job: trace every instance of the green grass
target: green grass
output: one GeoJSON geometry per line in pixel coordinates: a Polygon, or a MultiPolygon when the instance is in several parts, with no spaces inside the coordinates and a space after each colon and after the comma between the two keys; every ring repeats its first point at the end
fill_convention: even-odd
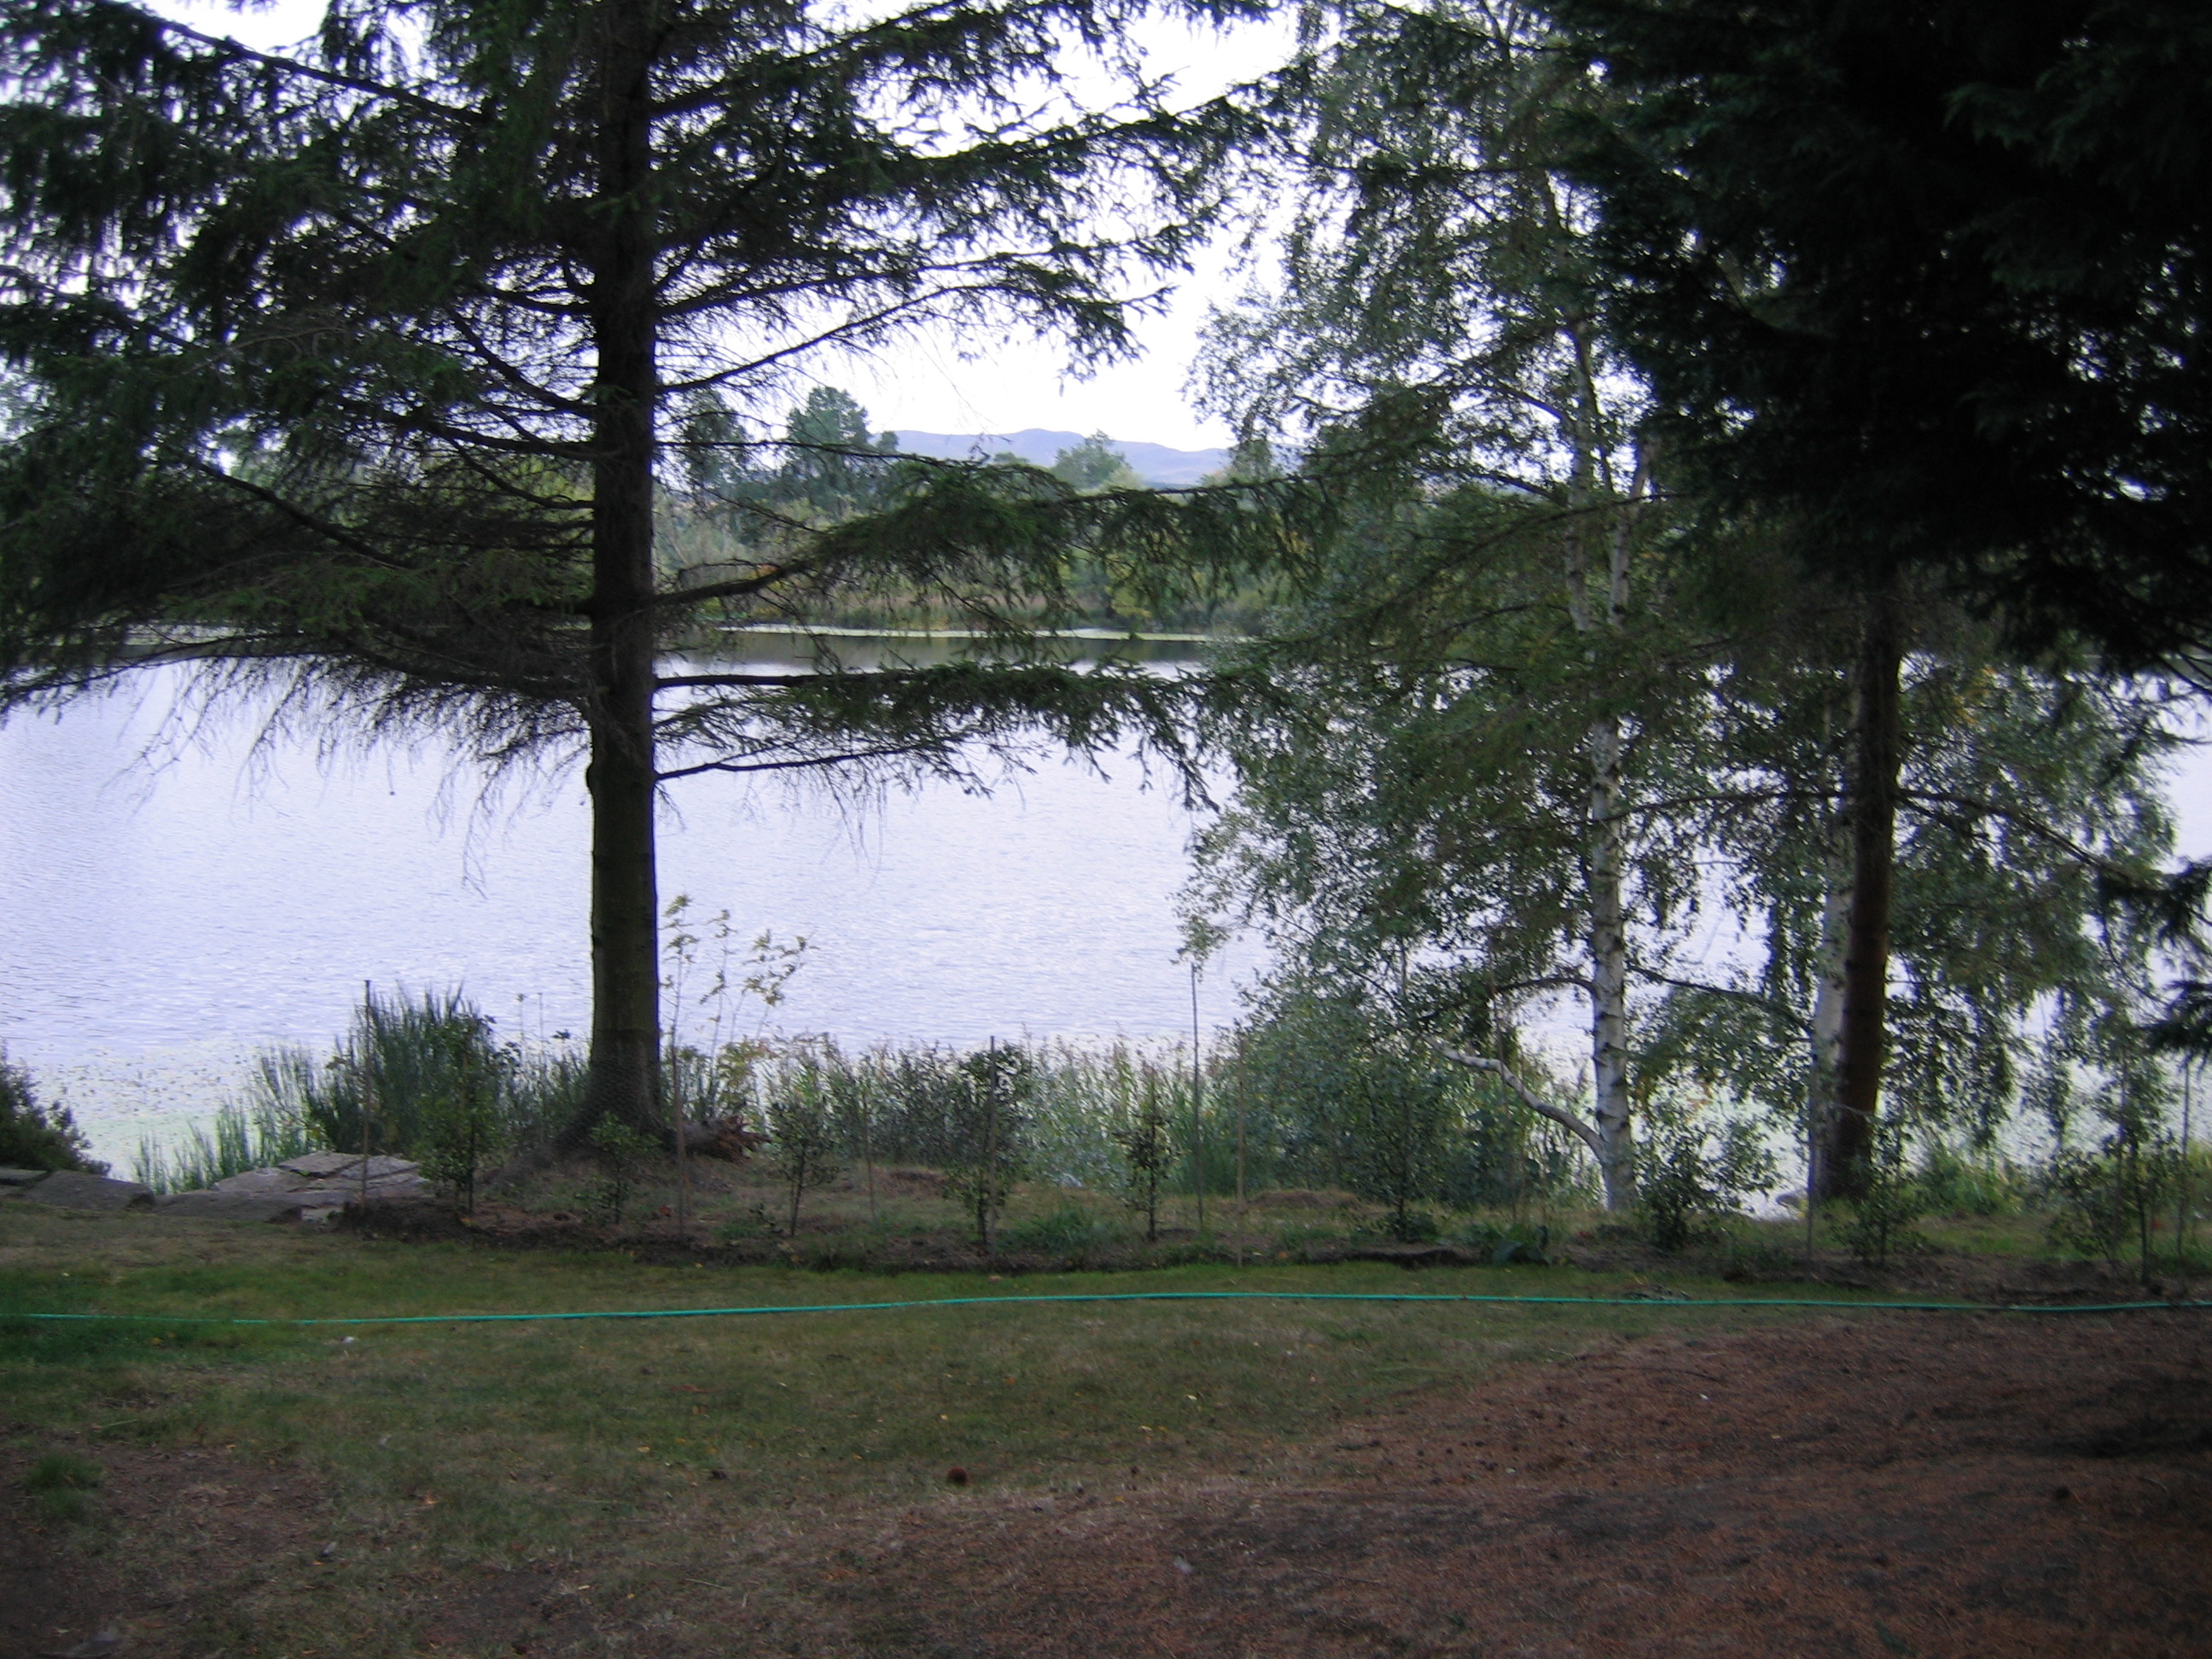
{"type": "MultiPolygon", "coordinates": [[[[587,1560],[602,1590],[625,1595],[673,1571],[712,1577],[728,1540],[807,1512],[860,1514],[1000,1491],[1121,1492],[1153,1484],[1240,1474],[1267,1480],[1323,1465],[1334,1424],[1411,1395],[1474,1386],[1513,1361],[1575,1353],[1601,1341],[1794,1317],[1787,1310],[1231,1302],[954,1307],[720,1319],[381,1327],[191,1326],[186,1315],[269,1318],[820,1304],[1007,1294],[1238,1290],[1604,1295],[1627,1288],[1623,1279],[1542,1268],[1405,1270],[1382,1264],[1191,1267],[1011,1278],[641,1265],[617,1254],[504,1253],[471,1245],[410,1244],[145,1215],[86,1216],[0,1207],[0,1417],[31,1449],[66,1435],[95,1459],[103,1445],[209,1446],[276,1466],[306,1466],[329,1495],[343,1568],[302,1563],[324,1584],[311,1618],[336,1628],[405,1573],[465,1573],[493,1562],[587,1560]],[[94,1310],[135,1316],[114,1323],[28,1321],[8,1314],[94,1310]],[[970,1475],[958,1495],[945,1481],[955,1465],[970,1475]]],[[[1774,1291],[1680,1278],[1679,1289],[1721,1299],[1774,1291]]],[[[86,1488],[63,1484],[52,1502],[82,1509],[86,1488]]]]}
{"type": "Polygon", "coordinates": [[[40,1458],[23,1476],[20,1484],[33,1496],[34,1514],[49,1522],[74,1522],[88,1519],[90,1512],[89,1493],[100,1485],[106,1473],[99,1464],[77,1454],[57,1451],[40,1458]]]}

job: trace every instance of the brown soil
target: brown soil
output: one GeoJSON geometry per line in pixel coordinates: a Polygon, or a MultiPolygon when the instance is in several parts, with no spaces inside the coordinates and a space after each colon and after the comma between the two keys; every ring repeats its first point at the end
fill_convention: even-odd
{"type": "MultiPolygon", "coordinates": [[[[2212,1326],[2197,1311],[2120,1316],[1875,1316],[1599,1346],[1568,1362],[1522,1366],[1468,1387],[1425,1391],[1250,1475],[1079,1496],[974,1486],[915,1510],[778,1516],[710,1566],[678,1516],[667,1540],[694,1588],[648,1614],[642,1600],[592,1608],[542,1573],[404,1575],[415,1587],[392,1607],[430,1646],[465,1653],[860,1656],[989,1659],[1571,1656],[1923,1656],[1929,1659],[2212,1654],[2212,1326]]],[[[315,1556],[315,1502],[296,1480],[194,1454],[101,1451],[115,1546],[99,1557],[57,1535],[0,1553],[0,1656],[63,1650],[98,1623],[122,1620],[139,1655],[278,1652],[268,1641],[191,1639],[178,1609],[216,1600],[251,1608],[258,1574],[315,1556]],[[159,1535],[180,1516],[200,1532],[197,1553],[159,1535]]],[[[12,1479],[0,1498],[0,1537],[22,1536],[12,1479]]]]}
{"type": "Polygon", "coordinates": [[[296,1470],[255,1466],[215,1448],[145,1449],[67,1435],[0,1449],[0,1659],[68,1651],[111,1632],[128,1639],[123,1652],[203,1652],[228,1644],[197,1639],[234,1623],[235,1613],[273,1571],[316,1556],[314,1529],[323,1505],[314,1483],[296,1470]],[[77,1452],[100,1465],[106,1478],[89,1497],[83,1521],[71,1525],[42,1523],[21,1489],[21,1477],[40,1454],[58,1450],[77,1452]]]}
{"type": "Polygon", "coordinates": [[[2198,1313],[2126,1318],[1887,1317],[1601,1348],[1566,1364],[1526,1368],[1463,1395],[1431,1395],[1343,1430],[1288,1484],[1220,1483],[1203,1491],[910,1522],[878,1547],[850,1595],[950,1654],[1130,1656],[2203,1656],[2212,1651],[2212,1328],[2198,1313]]]}

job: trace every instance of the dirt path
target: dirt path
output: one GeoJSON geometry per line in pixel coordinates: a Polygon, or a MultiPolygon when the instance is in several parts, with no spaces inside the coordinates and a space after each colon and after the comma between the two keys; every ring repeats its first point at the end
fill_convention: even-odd
{"type": "Polygon", "coordinates": [[[1394,1415],[1348,1425],[1294,1481],[1041,1510],[1015,1504],[954,1525],[928,1515],[881,1541],[839,1589],[860,1644],[941,1656],[1161,1659],[1161,1656],[2155,1656],[2203,1659],[2212,1644],[2212,1323],[2201,1314],[2124,1318],[1862,1318],[1714,1339],[1638,1343],[1516,1373],[1471,1394],[1429,1395],[1394,1415]]]}
{"type": "MultiPolygon", "coordinates": [[[[2154,1314],[2129,1317],[1873,1316],[1602,1346],[1570,1363],[1522,1367],[1468,1389],[1429,1390],[1255,1474],[1107,1496],[969,1492],[908,1510],[780,1517],[708,1566],[713,1543],[678,1515],[662,1538],[690,1589],[649,1614],[635,1598],[597,1604],[542,1571],[393,1568],[386,1613],[413,1633],[393,1650],[506,1655],[794,1656],[794,1659],[1338,1659],[1338,1656],[1923,1656],[1924,1659],[2212,1655],[2212,1316],[2154,1314]]],[[[27,1542],[0,1552],[0,1656],[64,1650],[102,1622],[121,1622],[131,1656],[275,1654],[276,1578],[310,1601],[327,1516],[301,1475],[243,1470],[214,1450],[110,1455],[113,1545],[94,1558],[21,1530],[21,1493],[0,1492],[0,1533],[27,1542]]]]}

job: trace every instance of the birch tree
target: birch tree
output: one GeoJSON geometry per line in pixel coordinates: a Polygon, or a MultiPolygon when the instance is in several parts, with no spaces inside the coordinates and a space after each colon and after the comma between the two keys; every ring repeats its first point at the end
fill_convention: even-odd
{"type": "MultiPolygon", "coordinates": [[[[1286,234],[1279,295],[1218,322],[1210,395],[1257,434],[1303,440],[1354,497],[1362,472],[1401,479],[1346,519],[1340,535],[1371,544],[1347,558],[1294,652],[1329,636],[1322,653],[1383,653],[1419,667],[1395,690],[1462,725],[1523,719],[1530,709],[1498,689],[1510,682],[1555,714],[1579,699],[1571,844],[1556,848],[1578,875],[1553,937],[1574,939],[1575,967],[1548,960],[1534,975],[1554,988],[1571,981],[1587,1000],[1593,1106],[1574,1126],[1600,1164],[1609,1205],[1627,1204],[1633,1192],[1630,1011],[1631,767],[1664,695],[1639,703],[1615,673],[1633,658],[1658,662],[1635,626],[1650,475],[1633,441],[1638,394],[1600,336],[1583,204],[1557,164],[1561,118],[1603,100],[1598,83],[1547,47],[1541,16],[1519,6],[1463,4],[1410,13],[1383,6],[1342,5],[1311,27],[1305,54],[1282,85],[1282,106],[1302,136],[1292,166],[1303,209],[1286,234]],[[1513,605],[1551,612],[1563,633],[1485,634],[1472,613],[1510,610],[1477,594],[1497,568],[1484,538],[1511,540],[1513,605]],[[1444,511],[1428,513],[1438,492],[1455,492],[1444,511]]],[[[1557,810],[1555,775],[1516,810],[1528,817],[1557,810]]],[[[1506,1062],[1461,1043],[1447,1049],[1463,1064],[1495,1071],[1506,1062]]]]}

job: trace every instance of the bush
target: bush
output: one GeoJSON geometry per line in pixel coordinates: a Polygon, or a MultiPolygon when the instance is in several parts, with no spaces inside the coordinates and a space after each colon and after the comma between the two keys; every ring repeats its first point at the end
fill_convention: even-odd
{"type": "Polygon", "coordinates": [[[783,1079],[783,1086],[772,1097],[767,1109],[771,1167],[788,1194],[787,1236],[796,1237],[804,1195],[808,1190],[830,1184],[842,1173],[843,1164],[838,1155],[839,1134],[834,1105],[819,1066],[807,1064],[783,1079]]]}
{"type": "Polygon", "coordinates": [[[2132,1243],[2137,1253],[2139,1274],[2148,1282],[2153,1255],[2153,1236],[2166,1211],[2179,1194],[2187,1168],[2182,1147],[2160,1119],[2154,1103],[2130,1097],[2098,1106],[2109,1128],[2094,1152],[2062,1151],[2053,1161],[2048,1188],[2058,1206],[2048,1233],[2055,1246],[2101,1257],[2116,1265],[2132,1243]]]}
{"type": "Polygon", "coordinates": [[[1128,1229],[1115,1218],[1074,1204],[1064,1204],[1048,1213],[1008,1225],[1000,1233],[1000,1246],[1012,1252],[1062,1258],[1077,1258],[1119,1247],[1129,1241],[1128,1229]]]}
{"type": "Polygon", "coordinates": [[[0,1167],[106,1174],[107,1165],[90,1160],[88,1143],[66,1106],[46,1107],[38,1101],[29,1071],[9,1062],[0,1050],[0,1167]]]}
{"type": "Polygon", "coordinates": [[[1729,1120],[1717,1132],[1679,1111],[1655,1107],[1647,1117],[1646,1136],[1638,1157],[1638,1201],[1646,1237],[1654,1248],[1667,1255],[1722,1237],[1727,1223],[1742,1213],[1742,1200],[1752,1193],[1770,1190],[1778,1180],[1774,1161],[1748,1124],[1729,1120]]]}
{"type": "Polygon", "coordinates": [[[2008,1217],[2021,1213],[2028,1186],[2019,1170],[2009,1163],[1989,1157],[1972,1159],[1939,1139],[1927,1148],[1914,1180],[1930,1212],[1958,1216],[2008,1217]]]}
{"type": "Polygon", "coordinates": [[[1923,1253],[1931,1247],[1913,1224],[1929,1209],[1928,1191],[1906,1167],[1904,1126],[1892,1119],[1877,1125],[1875,1146],[1861,1177],[1862,1190],[1850,1205],[1850,1217],[1839,1233],[1846,1248],[1862,1265],[1874,1269],[1886,1267],[1893,1255],[1923,1253]]]}
{"type": "Polygon", "coordinates": [[[1486,1255],[1492,1267],[1516,1265],[1550,1265],[1548,1226],[1527,1227],[1517,1224],[1505,1226],[1479,1222],[1468,1225],[1454,1234],[1449,1241],[1461,1248],[1486,1255]]]}

